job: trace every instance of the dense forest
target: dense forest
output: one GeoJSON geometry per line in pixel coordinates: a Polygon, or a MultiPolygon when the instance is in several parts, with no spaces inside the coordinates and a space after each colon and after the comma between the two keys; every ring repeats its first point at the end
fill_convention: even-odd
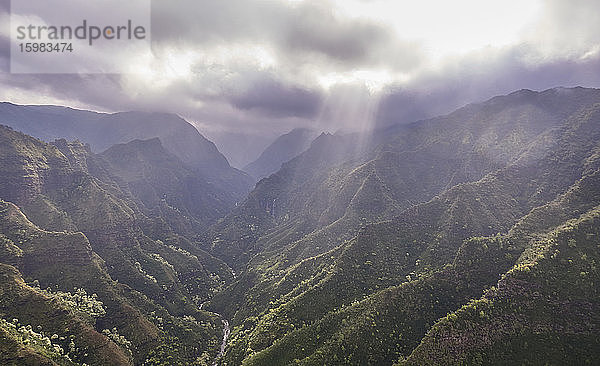
{"type": "Polygon", "coordinates": [[[470,365],[489,364],[574,365],[597,364],[600,355],[600,90],[577,87],[519,91],[465,106],[444,116],[360,132],[317,133],[311,130],[295,130],[279,138],[243,171],[233,168],[215,146],[186,121],[174,115],[135,112],[106,114],[59,107],[0,105],[0,365],[470,365]]]}

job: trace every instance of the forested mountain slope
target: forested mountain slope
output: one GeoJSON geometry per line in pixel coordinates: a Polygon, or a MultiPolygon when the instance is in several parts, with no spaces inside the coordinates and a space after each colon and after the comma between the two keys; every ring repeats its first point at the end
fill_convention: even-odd
{"type": "MultiPolygon", "coordinates": [[[[97,296],[106,308],[106,314],[88,326],[87,333],[116,329],[117,335],[107,335],[118,340],[123,335],[132,353],[123,362],[169,359],[191,362],[203,356],[207,363],[216,353],[221,325],[216,315],[198,310],[198,305],[210,297],[231,275],[230,269],[222,262],[197,247],[193,242],[193,233],[205,217],[195,208],[188,208],[189,197],[215,200],[207,190],[208,184],[176,158],[163,150],[159,141],[135,141],[127,145],[117,146],[102,155],[94,155],[80,143],[60,140],[51,145],[5,127],[0,127],[0,165],[4,168],[0,182],[0,199],[11,202],[4,210],[2,218],[8,221],[2,229],[6,256],[2,261],[14,283],[29,292],[34,281],[47,288],[64,293],[75,293],[80,289],[97,296]],[[135,161],[119,160],[119,164],[110,158],[116,149],[125,154],[135,161]],[[20,218],[21,228],[10,221],[12,217],[20,218]],[[137,186],[139,175],[146,185],[137,186]],[[44,240],[45,236],[53,237],[53,241],[44,240]]],[[[26,316],[10,315],[19,310],[7,304],[3,317],[15,317],[24,325],[45,326],[34,322],[41,316],[33,307],[26,316]]],[[[82,352],[76,355],[78,362],[86,362],[91,353],[82,352]]],[[[63,329],[58,337],[80,337],[63,329]]],[[[218,215],[207,208],[206,214],[212,218],[218,215]]],[[[17,291],[19,287],[13,287],[6,291],[17,291]]]]}
{"type": "Polygon", "coordinates": [[[354,135],[322,135],[314,141],[308,151],[284,165],[275,175],[261,181],[247,199],[220,223],[215,226],[214,234],[209,238],[211,249],[233,266],[244,266],[248,258],[270,249],[280,252],[279,243],[285,246],[297,240],[292,262],[330,249],[339,244],[338,238],[351,238],[361,224],[393,217],[414,204],[425,202],[444,190],[460,183],[476,180],[516,159],[541,134],[564,123],[567,117],[581,108],[600,101],[600,91],[593,89],[564,89],[558,88],[539,93],[525,90],[477,104],[466,106],[447,116],[375,132],[372,136],[354,135]]]}
{"type": "MultiPolygon", "coordinates": [[[[297,227],[306,227],[302,210],[285,211],[287,192],[296,189],[289,201],[301,199],[299,192],[310,184],[305,181],[301,187],[291,189],[275,178],[284,172],[286,167],[272,177],[260,183],[250,197],[255,206],[262,185],[272,184],[282,190],[272,189],[283,213],[264,215],[263,226],[255,225],[253,236],[242,237],[256,253],[237,281],[212,301],[209,307],[228,314],[236,326],[226,357],[230,364],[286,364],[298,359],[309,364],[388,364],[410,353],[437,319],[480,296],[485,288],[495,285],[499,275],[508,271],[525,249],[526,243],[505,253],[497,252],[489,259],[495,265],[478,268],[452,268],[468,238],[506,233],[522,218],[593,178],[600,136],[599,91],[580,89],[554,89],[540,93],[523,91],[464,108],[448,116],[400,128],[402,132],[390,139],[380,141],[357,163],[348,162],[336,165],[324,174],[339,184],[328,192],[342,192],[352,186],[335,174],[346,171],[363,177],[344,203],[340,205],[340,196],[330,207],[340,206],[337,220],[327,225],[313,224],[318,230],[305,236],[297,227]],[[393,318],[374,321],[383,311],[369,307],[383,300],[386,306],[399,307],[397,302],[388,303],[380,294],[395,288],[423,291],[422,285],[433,291],[407,295],[414,304],[405,306],[424,314],[410,316],[398,324],[397,312],[390,310],[393,318]],[[336,225],[361,228],[355,238],[344,236],[356,232],[351,229],[337,230],[336,225]],[[402,204],[402,197],[417,197],[416,202],[402,204]],[[373,225],[368,222],[393,218],[373,225]],[[400,342],[391,335],[402,337],[407,342],[400,342]],[[381,351],[379,341],[384,342],[386,351],[381,351]],[[386,159],[397,154],[403,158],[386,159]],[[481,271],[491,273],[479,278],[481,271]],[[287,221],[298,222],[296,228],[287,221]]],[[[542,230],[550,230],[577,216],[567,215],[542,230]]],[[[313,214],[322,212],[308,199],[304,209],[313,214]]],[[[583,192],[593,198],[593,192],[583,192]]]]}
{"type": "MultiPolygon", "coordinates": [[[[592,364],[598,359],[600,258],[600,89],[557,88],[539,92],[524,90],[461,108],[448,115],[361,134],[320,134],[303,153],[284,163],[278,171],[260,180],[243,201],[234,170],[192,164],[166,135],[139,137],[112,127],[106,141],[125,138],[98,154],[83,142],[61,139],[48,143],[0,125],[0,364],[183,364],[212,365],[220,349],[226,319],[232,327],[220,365],[592,364]],[[204,174],[207,170],[225,172],[217,176],[204,174]]],[[[26,107],[44,122],[27,126],[53,137],[56,125],[94,125],[104,118],[138,123],[137,115],[102,115],[53,107],[26,107]]],[[[2,105],[6,118],[23,121],[20,107],[2,105]]]]}

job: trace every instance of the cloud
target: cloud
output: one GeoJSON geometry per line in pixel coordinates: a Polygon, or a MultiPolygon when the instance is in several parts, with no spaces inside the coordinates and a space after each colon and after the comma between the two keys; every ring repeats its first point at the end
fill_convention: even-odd
{"type": "Polygon", "coordinates": [[[563,0],[545,0],[543,9],[538,21],[532,24],[524,35],[524,40],[539,50],[541,56],[545,58],[553,58],[559,56],[567,56],[580,55],[600,44],[600,3],[596,1],[580,0],[567,1],[563,0]]]}
{"type": "MultiPolygon", "coordinates": [[[[19,103],[57,103],[105,111],[136,110],[175,112],[192,121],[203,131],[224,133],[231,132],[270,136],[298,127],[314,126],[332,131],[342,128],[366,128],[393,123],[405,123],[448,112],[465,104],[523,88],[542,89],[560,85],[600,87],[600,4],[595,1],[531,0],[537,5],[528,11],[532,16],[523,28],[482,29],[482,39],[472,27],[486,26],[482,20],[463,25],[470,20],[469,0],[459,0],[451,6],[439,3],[462,17],[455,19],[446,14],[431,13],[428,9],[412,9],[419,4],[381,0],[265,1],[243,0],[216,1],[198,0],[152,1],[152,27],[153,59],[141,62],[132,73],[97,75],[75,74],[35,75],[15,75],[0,72],[0,98],[19,103]],[[462,39],[456,35],[472,35],[473,43],[462,49],[452,49],[462,39]],[[492,38],[508,32],[510,37],[492,38]]],[[[7,38],[0,36],[0,67],[8,71],[7,38]]],[[[518,7],[504,10],[506,16],[519,11],[518,2],[491,0],[496,10],[508,3],[518,7]]],[[[0,9],[6,9],[6,0],[0,0],[0,9]]]]}
{"type": "Polygon", "coordinates": [[[567,57],[551,59],[543,63],[531,64],[529,60],[537,56],[536,52],[528,45],[523,44],[497,51],[480,51],[448,63],[438,71],[422,75],[409,84],[389,88],[382,98],[378,112],[377,119],[379,125],[387,125],[397,123],[407,123],[449,112],[471,102],[483,101],[496,95],[509,93],[516,90],[526,88],[536,90],[543,90],[558,86],[573,86],[596,87],[600,86],[600,53],[583,59],[579,57],[567,57]]]}
{"type": "Polygon", "coordinates": [[[404,50],[412,49],[397,65],[403,67],[413,67],[418,60],[415,44],[397,39],[389,27],[363,19],[350,19],[335,15],[332,9],[334,4],[327,0],[318,2],[304,1],[295,5],[285,1],[247,1],[235,0],[224,2],[189,0],[175,0],[167,2],[155,0],[152,4],[152,34],[156,47],[177,44],[183,47],[192,43],[195,47],[204,47],[209,48],[215,45],[252,43],[253,44],[265,44],[274,49],[276,54],[287,62],[300,63],[308,61],[322,63],[332,62],[339,66],[369,66],[387,58],[391,45],[404,50]]]}
{"type": "Polygon", "coordinates": [[[256,110],[269,116],[277,117],[288,116],[307,118],[314,118],[317,114],[321,105],[322,97],[318,91],[307,89],[292,85],[287,85],[273,78],[268,77],[264,77],[256,80],[245,90],[241,93],[230,96],[231,104],[240,110],[256,110]]]}

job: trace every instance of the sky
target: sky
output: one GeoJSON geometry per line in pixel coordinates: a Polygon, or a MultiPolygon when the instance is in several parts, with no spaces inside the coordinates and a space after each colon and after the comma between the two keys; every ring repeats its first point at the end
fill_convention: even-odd
{"type": "Polygon", "coordinates": [[[137,57],[118,74],[9,74],[9,7],[6,0],[0,0],[0,100],[23,104],[57,104],[102,111],[142,110],[177,113],[197,126],[202,133],[223,145],[235,141],[239,148],[253,141],[263,144],[271,138],[297,127],[307,127],[329,131],[366,129],[394,123],[405,123],[449,112],[463,105],[524,88],[541,90],[557,86],[575,86],[600,87],[600,1],[594,0],[277,0],[265,1],[237,0],[152,0],[152,54],[137,57]]]}

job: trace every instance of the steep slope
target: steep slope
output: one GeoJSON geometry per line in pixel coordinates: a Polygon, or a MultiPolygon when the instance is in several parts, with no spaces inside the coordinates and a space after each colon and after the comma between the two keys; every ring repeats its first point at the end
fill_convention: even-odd
{"type": "MultiPolygon", "coordinates": [[[[270,344],[268,338],[274,330],[284,328],[287,335],[271,346],[247,359],[245,363],[253,365],[298,363],[307,365],[332,364],[391,364],[394,360],[410,354],[430,327],[437,319],[477,298],[516,263],[518,269],[547,250],[547,232],[571,219],[598,215],[596,207],[600,202],[600,160],[598,140],[600,127],[600,104],[592,113],[581,120],[585,123],[563,132],[565,138],[541,165],[554,169],[543,175],[538,171],[529,172],[530,178],[544,177],[542,185],[530,185],[552,195],[557,189],[554,184],[570,174],[577,160],[582,177],[552,202],[535,208],[516,223],[508,234],[462,241],[459,237],[453,239],[456,256],[446,256],[450,262],[442,267],[428,266],[426,253],[429,246],[442,247],[448,234],[426,238],[428,230],[414,224],[423,222],[439,228],[428,209],[434,202],[418,207],[423,216],[407,228],[415,236],[407,237],[401,224],[405,218],[395,222],[378,224],[367,228],[355,241],[370,248],[360,248],[353,244],[348,251],[356,254],[348,275],[340,277],[340,263],[324,269],[337,278],[338,287],[330,291],[341,297],[367,280],[371,287],[366,293],[376,292],[362,300],[335,306],[332,312],[313,322],[305,317],[314,316],[315,297],[310,308],[297,309],[298,299],[315,290],[304,275],[298,297],[279,302],[254,325],[258,337],[244,335],[246,346],[254,351],[270,344]],[[402,284],[378,291],[390,280],[376,276],[388,276],[399,268],[405,272],[396,274],[402,284]],[[363,255],[382,246],[383,253],[375,256],[363,255]],[[398,262],[405,250],[406,263],[398,262]],[[395,229],[395,235],[385,234],[395,229]]],[[[569,256],[573,270],[553,270],[551,277],[540,275],[547,284],[569,287],[575,293],[586,294],[586,310],[575,311],[561,323],[564,328],[581,327],[573,337],[563,338],[559,334],[560,326],[538,337],[534,335],[539,329],[535,314],[546,319],[563,314],[556,304],[567,304],[573,297],[552,292],[556,298],[539,296],[534,285],[527,295],[529,303],[513,303],[512,295],[504,297],[515,320],[499,317],[496,323],[489,324],[487,300],[478,301],[458,311],[457,315],[468,313],[469,320],[456,322],[456,315],[450,315],[423,341],[422,350],[416,349],[410,364],[467,364],[480,362],[505,364],[531,362],[548,350],[546,361],[561,360],[575,364],[595,358],[596,343],[594,314],[595,292],[587,290],[596,280],[581,279],[580,266],[588,268],[598,254],[593,231],[581,236],[586,253],[569,256]],[[515,343],[506,348],[504,341],[496,341],[493,351],[479,352],[488,348],[496,330],[515,343]],[[580,277],[565,282],[559,273],[571,273],[580,277]],[[471,333],[474,328],[473,319],[487,328],[471,333]],[[464,331],[455,333],[455,326],[447,324],[459,324],[464,331]],[[510,324],[521,324],[521,328],[511,330],[510,324]],[[551,351],[566,350],[562,357],[551,351]],[[522,348],[528,339],[532,348],[522,348]],[[530,313],[518,309],[532,309],[530,313]],[[518,336],[524,328],[526,334],[518,336]]],[[[450,221],[458,220],[454,229],[447,227],[444,231],[458,233],[471,230],[474,224],[485,225],[485,215],[477,206],[494,202],[497,207],[512,206],[498,188],[504,186],[506,193],[515,194],[514,181],[528,166],[520,165],[522,172],[516,175],[508,170],[500,171],[478,183],[468,185],[475,189],[453,189],[439,198],[450,210],[458,202],[473,201],[472,192],[481,192],[476,198],[477,204],[467,211],[459,211],[449,217],[450,221]]],[[[522,198],[534,205],[538,198],[524,191],[522,198]]],[[[497,219],[506,217],[506,210],[492,210],[497,219]]],[[[332,280],[325,278],[314,285],[320,287],[332,280]]],[[[483,227],[474,231],[481,233],[491,229],[483,227]]],[[[518,282],[515,290],[523,291],[522,283],[518,282]]],[[[573,300],[576,307],[579,300],[573,300]]]]}
{"type": "Polygon", "coordinates": [[[214,227],[206,240],[207,248],[238,270],[245,268],[249,258],[254,258],[239,280],[241,286],[232,286],[225,299],[242,299],[255,291],[245,291],[246,287],[258,286],[262,278],[270,278],[307,258],[327,252],[357,234],[359,228],[370,222],[392,218],[411,206],[429,200],[439,193],[457,184],[476,180],[516,159],[528,149],[532,157],[542,154],[557,138],[549,131],[567,122],[567,116],[592,103],[600,101],[600,90],[576,88],[567,90],[553,89],[540,93],[521,91],[480,104],[467,106],[447,116],[382,131],[370,137],[351,135],[323,135],[315,140],[308,151],[284,165],[279,172],[260,182],[244,203],[214,227]]]}
{"type": "Polygon", "coordinates": [[[535,243],[535,255],[521,261],[479,299],[475,299],[437,322],[418,346],[401,365],[471,364],[485,360],[497,364],[593,364],[600,356],[600,343],[597,336],[600,331],[600,307],[598,289],[595,284],[600,278],[595,264],[600,258],[596,239],[600,232],[600,211],[598,206],[579,218],[567,222],[535,243]]]}
{"type": "MultiPolygon", "coordinates": [[[[146,141],[134,141],[128,144],[116,145],[101,155],[93,155],[82,143],[59,140],[52,143],[68,160],[71,165],[93,177],[93,183],[115,201],[132,210],[137,227],[130,227],[126,221],[121,224],[122,230],[136,237],[134,241],[149,243],[152,256],[160,261],[156,253],[171,262],[184,267],[175,268],[179,279],[188,290],[192,290],[196,298],[204,299],[231,276],[230,269],[221,261],[198,248],[192,238],[210,222],[215,220],[215,214],[211,209],[223,209],[223,203],[218,198],[225,194],[204,181],[202,177],[179,161],[175,156],[166,153],[157,139],[146,141]],[[153,240],[147,240],[146,236],[155,240],[160,245],[152,247],[153,240]]],[[[29,212],[42,222],[49,216],[46,211],[41,210],[42,214],[37,216],[39,210],[34,209],[29,212]]]]}
{"type": "Polygon", "coordinates": [[[297,128],[279,137],[265,149],[257,159],[247,165],[242,169],[256,179],[257,181],[274,173],[280,169],[282,164],[294,158],[309,148],[312,141],[317,135],[316,131],[302,128],[297,128]]]}
{"type": "Polygon", "coordinates": [[[460,183],[478,180],[488,173],[504,166],[517,157],[539,135],[562,124],[568,116],[582,108],[600,100],[600,90],[576,88],[572,89],[553,89],[542,92],[520,91],[507,96],[494,98],[484,103],[466,106],[447,116],[376,132],[373,136],[347,135],[323,136],[314,141],[308,151],[284,165],[280,171],[259,183],[251,195],[222,222],[215,226],[215,234],[206,239],[212,250],[234,267],[243,268],[247,259],[259,253],[271,251],[277,255],[286,247],[295,242],[291,258],[277,258],[278,262],[296,263],[304,258],[323,253],[356,234],[356,229],[365,223],[393,217],[412,205],[425,202],[444,190],[460,183]],[[380,192],[376,201],[372,201],[372,192],[380,192]]]}
{"type": "Polygon", "coordinates": [[[107,162],[107,170],[127,185],[127,190],[139,200],[139,206],[144,207],[149,214],[156,211],[153,215],[167,219],[171,227],[181,227],[180,232],[191,234],[197,234],[221,217],[235,204],[235,199],[230,193],[215,185],[207,182],[197,171],[189,168],[174,155],[169,154],[163,147],[161,141],[157,138],[149,140],[135,140],[126,144],[116,144],[98,156],[107,162]]]}
{"type": "Polygon", "coordinates": [[[598,357],[598,244],[600,212],[600,90],[555,88],[540,93],[524,90],[459,109],[449,115],[368,134],[321,134],[304,153],[283,164],[280,170],[259,182],[247,198],[205,232],[200,226],[222,215],[221,201],[233,206],[231,190],[210,179],[168,149],[160,139],[135,140],[94,155],[83,143],[61,140],[49,144],[0,126],[0,200],[0,220],[0,333],[1,363],[18,361],[68,365],[74,362],[129,364],[211,364],[220,344],[221,321],[213,311],[228,319],[232,328],[221,363],[231,365],[363,365],[593,363],[598,357]]]}
{"type": "MultiPolygon", "coordinates": [[[[243,203],[237,206],[222,220],[213,226],[203,241],[205,248],[227,262],[232,268],[239,269],[243,268],[252,256],[262,251],[262,245],[258,245],[258,239],[274,227],[278,227],[274,234],[283,236],[287,242],[298,239],[314,230],[318,222],[318,213],[314,213],[308,199],[320,194],[327,187],[323,182],[332,167],[357,154],[354,142],[358,136],[342,136],[323,133],[311,143],[311,148],[298,157],[284,164],[281,170],[269,177],[260,181],[243,203]],[[285,206],[294,203],[297,214],[290,217],[291,210],[285,206]],[[301,189],[301,192],[293,192],[294,189],[301,189]]],[[[315,200],[314,204],[325,204],[323,200],[315,200]]]]}
{"type": "MultiPolygon", "coordinates": [[[[82,144],[58,141],[55,147],[5,127],[0,127],[0,164],[4,172],[0,179],[0,198],[17,204],[32,221],[44,230],[66,232],[84,232],[75,235],[86,239],[88,256],[103,258],[96,264],[109,274],[101,274],[98,270],[78,268],[79,252],[63,247],[74,235],[66,235],[43,246],[36,246],[30,258],[44,264],[56,254],[65,256],[64,261],[51,262],[54,266],[42,265],[34,266],[39,273],[26,266],[18,269],[30,281],[37,280],[45,286],[56,286],[63,292],[71,292],[78,287],[96,293],[104,304],[119,303],[114,293],[120,291],[128,304],[113,309],[106,323],[108,336],[118,339],[120,334],[132,343],[133,361],[138,364],[145,360],[161,361],[169,358],[186,363],[201,357],[209,359],[217,352],[218,330],[221,326],[216,316],[199,310],[197,305],[211,296],[231,274],[228,268],[220,261],[199,249],[175,227],[168,226],[169,219],[158,214],[154,217],[146,216],[142,200],[124,182],[112,179],[119,172],[100,156],[91,154],[82,144]],[[121,290],[115,291],[113,279],[125,285],[121,290]],[[146,324],[147,329],[140,329],[135,323],[146,324]],[[110,333],[115,327],[119,334],[110,333]],[[97,281],[106,282],[103,288],[97,281]],[[138,314],[136,319],[127,313],[138,314]],[[182,347],[172,347],[176,342],[182,347]]],[[[10,237],[25,230],[16,228],[16,233],[10,227],[2,229],[2,234],[18,245],[23,239],[10,237]]],[[[160,171],[160,166],[152,167],[158,160],[147,160],[145,168],[151,171],[160,171]]],[[[3,263],[14,265],[19,263],[8,259],[3,263]]],[[[37,316],[34,311],[26,319],[37,316]]],[[[20,252],[14,247],[9,252],[20,252]]],[[[173,159],[169,154],[164,159],[173,159]]]]}
{"type": "MultiPolygon", "coordinates": [[[[566,112],[549,113],[561,102],[562,89],[536,94],[534,109],[531,100],[522,101],[521,93],[506,97],[501,108],[495,106],[497,99],[480,106],[466,108],[477,110],[496,109],[494,118],[506,119],[512,114],[521,118],[509,121],[517,130],[500,133],[502,124],[478,115],[471,117],[473,122],[489,125],[470,148],[500,165],[508,164],[478,182],[458,185],[426,204],[412,207],[391,222],[369,226],[361,231],[356,239],[345,242],[337,238],[339,246],[321,255],[296,262],[297,254],[292,252],[301,241],[281,246],[283,255],[264,253],[252,259],[248,270],[221,296],[214,299],[211,305],[233,318],[235,327],[227,358],[233,364],[246,360],[258,364],[282,364],[307,357],[307,364],[335,364],[349,355],[348,331],[357,330],[350,338],[364,343],[355,354],[371,357],[368,350],[381,348],[362,337],[370,320],[351,311],[338,315],[328,315],[386,287],[397,286],[408,279],[440,272],[421,285],[441,289],[437,295],[429,293],[410,295],[410,299],[420,304],[420,295],[445,301],[443,307],[425,315],[429,319],[420,323],[417,333],[397,327],[394,334],[410,335],[412,344],[386,345],[392,353],[379,354],[376,362],[359,358],[350,363],[390,364],[401,355],[408,354],[435,320],[479,295],[485,286],[491,286],[514,262],[502,260],[504,252],[489,260],[500,261],[501,268],[480,280],[476,269],[466,282],[462,282],[460,271],[443,271],[444,267],[452,262],[462,242],[470,237],[505,232],[521,217],[537,207],[554,199],[584,176],[599,141],[598,106],[584,107],[579,113],[572,105],[565,109],[572,114],[559,121],[566,112]],[[316,339],[318,344],[326,343],[332,334],[342,337],[330,345],[338,348],[306,347],[316,339]],[[557,100],[538,118],[528,116],[526,112],[537,114],[549,96],[557,100]],[[341,333],[321,333],[332,329],[330,321],[334,321],[341,333]],[[493,154],[482,146],[493,135],[496,142],[488,145],[493,154]],[[516,133],[526,140],[513,147],[516,133]],[[288,361],[271,357],[275,354],[291,356],[288,361]],[[249,357],[265,347],[269,348],[255,358],[249,357]],[[453,289],[464,287],[470,291],[453,293],[453,289]],[[450,286],[442,290],[437,284],[450,286]]],[[[576,90],[583,104],[598,97],[597,91],[576,90]]],[[[385,199],[398,191],[375,189],[367,197],[385,199]]],[[[441,140],[429,133],[425,134],[417,124],[417,132],[427,141],[439,147],[441,140]]],[[[375,322],[385,329],[375,330],[384,340],[390,337],[387,326],[389,319],[375,322]]],[[[472,168],[476,155],[462,152],[467,162],[457,161],[472,168]]],[[[396,145],[385,141],[378,149],[388,151],[396,145]]],[[[368,206],[362,206],[357,212],[368,212],[368,206]]],[[[406,138],[406,144],[413,143],[415,138],[406,138]]],[[[456,148],[449,144],[448,155],[456,148]]],[[[424,308],[436,305],[424,302],[424,308]]],[[[322,241],[314,240],[315,245],[321,245],[322,241]]],[[[367,312],[378,317],[378,312],[367,312]]]]}
{"type": "Polygon", "coordinates": [[[44,330],[46,338],[56,334],[52,343],[68,351],[55,356],[60,360],[66,355],[79,362],[95,363],[129,364],[132,350],[123,350],[101,333],[102,327],[116,328],[127,332],[128,339],[137,340],[135,344],[146,352],[151,345],[157,341],[157,329],[132,308],[125,299],[117,295],[120,291],[101,267],[102,263],[93,253],[85,236],[80,233],[48,232],[41,230],[28,221],[18,208],[12,204],[0,201],[0,218],[2,249],[0,263],[2,301],[0,312],[5,320],[14,324],[13,319],[20,321],[21,325],[14,328],[13,332],[22,326],[31,326],[35,331],[44,330]],[[71,302],[39,287],[47,288],[60,285],[61,289],[85,288],[96,296],[99,292],[101,301],[94,302],[92,297],[80,296],[78,302],[72,302],[75,296],[70,296],[71,302]],[[23,282],[22,273],[37,284],[37,288],[23,282]],[[69,344],[75,338],[78,349],[70,349],[69,344]],[[86,309],[87,304],[94,306],[86,309]]]}
{"type": "Polygon", "coordinates": [[[22,106],[9,103],[0,103],[0,124],[10,126],[19,131],[47,141],[63,138],[69,140],[77,139],[89,144],[93,152],[101,152],[118,143],[126,143],[135,139],[143,139],[160,138],[166,150],[175,155],[185,163],[198,170],[208,180],[219,184],[228,189],[237,200],[241,199],[251,187],[252,179],[240,171],[231,167],[224,156],[218,151],[215,145],[204,137],[189,123],[177,115],[162,113],[124,112],[111,114],[90,112],[55,106],[22,106]]]}
{"type": "MultiPolygon", "coordinates": [[[[596,283],[599,275],[595,263],[600,254],[597,244],[600,191],[600,150],[596,147],[592,156],[587,159],[583,177],[564,194],[552,202],[533,210],[521,220],[505,235],[494,239],[484,238],[475,239],[461,250],[462,256],[472,258],[455,262],[470,267],[493,243],[504,243],[504,250],[499,253],[517,249],[516,263],[491,289],[437,322],[407,359],[400,360],[402,364],[448,364],[471,363],[489,359],[492,363],[588,364],[598,358],[598,293],[596,283]]],[[[489,252],[481,257],[488,258],[489,252]]]]}

